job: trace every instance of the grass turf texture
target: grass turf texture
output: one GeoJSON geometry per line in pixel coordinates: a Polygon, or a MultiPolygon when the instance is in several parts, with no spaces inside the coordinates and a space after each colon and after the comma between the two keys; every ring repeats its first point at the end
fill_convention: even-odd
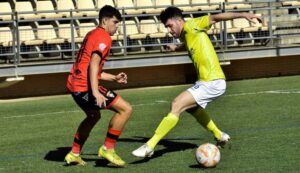
{"type": "Polygon", "coordinates": [[[209,105],[207,109],[219,128],[230,134],[232,138],[232,149],[221,149],[221,160],[217,168],[205,169],[199,167],[195,159],[195,149],[201,144],[208,142],[214,143],[213,136],[202,128],[189,114],[183,113],[178,124],[158,145],[153,158],[145,160],[133,157],[130,153],[142,144],[151,136],[159,123],[169,110],[170,103],[175,96],[191,85],[134,89],[117,91],[119,94],[133,105],[134,112],[124,131],[117,145],[117,152],[127,163],[126,168],[113,168],[97,156],[98,147],[103,144],[108,124],[113,112],[107,111],[102,111],[102,118],[93,130],[83,150],[82,157],[89,164],[85,167],[71,166],[64,166],[63,158],[70,149],[74,134],[80,121],[84,118],[84,114],[75,104],[70,96],[63,96],[31,99],[24,101],[0,101],[0,131],[1,135],[0,142],[0,172],[11,173],[53,172],[57,173],[64,172],[92,172],[99,171],[103,173],[108,172],[150,172],[220,172],[225,173],[230,172],[300,172],[300,158],[299,154],[300,140],[300,76],[286,77],[259,79],[228,82],[226,94],[209,105]]]}

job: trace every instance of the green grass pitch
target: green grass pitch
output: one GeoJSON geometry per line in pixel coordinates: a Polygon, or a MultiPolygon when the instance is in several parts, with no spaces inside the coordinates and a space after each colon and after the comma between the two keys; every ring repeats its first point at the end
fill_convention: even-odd
{"type": "Polygon", "coordinates": [[[214,102],[208,105],[207,110],[220,129],[230,134],[232,138],[232,147],[221,150],[221,160],[216,168],[208,169],[199,168],[195,159],[195,150],[201,143],[214,142],[212,135],[201,127],[189,114],[183,113],[178,124],[158,145],[153,158],[145,160],[133,157],[130,153],[142,144],[151,136],[159,123],[169,110],[171,101],[178,94],[192,85],[187,85],[134,89],[117,91],[121,95],[133,105],[134,112],[123,133],[117,145],[117,151],[127,163],[126,168],[115,168],[107,165],[105,161],[97,157],[98,148],[104,141],[108,123],[113,112],[107,111],[102,111],[102,118],[93,130],[83,150],[82,156],[87,162],[87,167],[69,166],[64,166],[63,158],[70,149],[77,126],[84,117],[84,115],[69,95],[13,101],[0,101],[0,173],[52,173],[102,172],[142,173],[185,172],[220,172],[224,173],[243,172],[255,173],[300,172],[300,76],[269,78],[227,82],[227,92],[214,102]]]}

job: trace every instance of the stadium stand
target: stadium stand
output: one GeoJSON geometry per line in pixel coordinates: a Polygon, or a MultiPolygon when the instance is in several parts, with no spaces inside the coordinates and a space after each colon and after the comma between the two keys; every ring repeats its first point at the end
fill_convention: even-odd
{"type": "Polygon", "coordinates": [[[38,16],[42,18],[57,18],[61,17],[60,15],[56,13],[52,2],[51,0],[42,0],[37,1],[37,8],[36,8],[38,16]]]}
{"type": "Polygon", "coordinates": [[[70,10],[74,10],[75,8],[75,7],[72,0],[57,0],[57,9],[59,12],[57,13],[61,15],[61,17],[69,17],[71,16],[70,11],[70,10]]]}
{"type": "Polygon", "coordinates": [[[35,45],[39,45],[43,44],[43,40],[38,39],[35,35],[34,31],[35,31],[37,30],[32,27],[33,26],[27,25],[29,26],[19,26],[17,31],[19,32],[18,36],[19,34],[20,43],[26,45],[26,46],[35,45]]]}
{"type": "Polygon", "coordinates": [[[213,10],[217,10],[219,7],[219,5],[213,5],[209,4],[208,0],[191,0],[191,4],[192,6],[191,11],[198,11],[213,10]]]}
{"type": "Polygon", "coordinates": [[[33,19],[39,18],[40,16],[34,13],[34,11],[31,1],[16,1],[15,4],[15,11],[18,12],[18,19],[28,20],[33,19]]]}
{"type": "MultiPolygon", "coordinates": [[[[147,35],[142,33],[142,34],[140,33],[136,23],[134,20],[127,20],[126,19],[125,24],[126,33],[124,32],[123,27],[119,27],[119,33],[122,35],[128,35],[126,36],[130,39],[141,39],[146,37],[147,35]]],[[[123,25],[123,23],[119,24],[122,25],[123,25]]]]}
{"type": "Polygon", "coordinates": [[[90,31],[96,27],[96,24],[92,22],[87,22],[89,23],[80,23],[79,26],[79,32],[78,37],[75,37],[75,41],[78,42],[82,42],[86,34],[90,31]]]}
{"type": "Polygon", "coordinates": [[[72,41],[72,29],[73,31],[74,36],[73,37],[75,42],[80,42],[81,40],[81,38],[78,38],[78,36],[77,32],[73,30],[70,24],[59,24],[58,27],[58,38],[63,38],[65,42],[71,43],[72,41]]]}
{"type": "Polygon", "coordinates": [[[1,40],[0,41],[0,45],[5,47],[12,46],[13,40],[13,35],[11,29],[8,27],[0,27],[0,36],[1,40]]]}
{"type": "Polygon", "coordinates": [[[62,38],[58,38],[58,37],[55,30],[54,29],[53,25],[39,25],[37,29],[37,39],[39,39],[43,41],[43,43],[48,44],[60,44],[64,42],[65,40],[62,38]]]}
{"type": "Polygon", "coordinates": [[[246,0],[227,0],[228,3],[234,3],[232,4],[231,4],[228,6],[225,7],[228,8],[239,9],[246,8],[251,8],[251,5],[250,4],[246,4],[245,1],[246,0]]]}
{"type": "Polygon", "coordinates": [[[116,7],[121,9],[124,8],[125,8],[125,14],[141,14],[142,12],[142,10],[138,9],[139,10],[135,9],[135,6],[132,0],[116,0],[116,7]],[[127,9],[128,8],[130,9],[127,9]]]}
{"type": "Polygon", "coordinates": [[[4,13],[0,15],[0,21],[11,20],[12,20],[12,9],[9,3],[10,2],[0,2],[1,12],[2,13],[4,13]],[[7,14],[4,14],[5,13],[7,14]]]}
{"type": "Polygon", "coordinates": [[[283,0],[282,5],[287,6],[299,6],[300,4],[300,2],[298,1],[284,1],[283,0]]]}
{"type": "Polygon", "coordinates": [[[185,11],[189,12],[187,11],[192,11],[193,10],[190,5],[190,1],[188,0],[173,0],[173,5],[178,7],[182,10],[185,11]]]}
{"type": "MultiPolygon", "coordinates": [[[[228,33],[235,33],[240,32],[240,28],[234,28],[232,24],[232,22],[233,21],[229,20],[227,21],[226,21],[226,28],[228,33]]],[[[213,25],[215,27],[211,30],[213,30],[213,33],[215,33],[219,34],[221,32],[224,27],[221,27],[221,23],[219,22],[213,25]]]]}
{"type": "MultiPolygon", "coordinates": [[[[66,51],[72,51],[74,55],[78,49],[86,33],[98,25],[98,10],[105,5],[111,5],[116,7],[123,13],[123,18],[119,25],[118,32],[112,36],[113,46],[111,53],[113,58],[124,57],[128,54],[140,54],[141,57],[150,56],[153,49],[157,51],[164,52],[163,45],[173,43],[178,44],[180,39],[173,39],[159,19],[160,12],[167,7],[172,5],[177,6],[184,11],[185,20],[207,14],[212,14],[219,13],[223,11],[238,12],[252,12],[263,17],[263,23],[250,23],[244,19],[237,19],[215,24],[207,33],[211,39],[215,47],[219,49],[218,43],[224,44],[224,49],[229,51],[235,49],[241,50],[246,49],[250,46],[253,48],[266,48],[263,46],[294,45],[299,43],[300,13],[298,1],[264,1],[264,2],[244,0],[104,0],[24,0],[20,1],[10,0],[0,2],[1,9],[0,16],[0,58],[18,53],[23,57],[27,54],[42,52],[38,56],[43,56],[45,52],[55,50],[62,54],[66,51]]],[[[27,63],[21,57],[18,63],[27,63]]],[[[68,60],[72,62],[75,58],[70,56],[68,60]]],[[[40,60],[35,58],[33,62],[40,60]]]]}
{"type": "Polygon", "coordinates": [[[139,9],[143,12],[141,13],[157,13],[160,11],[158,10],[153,9],[153,5],[154,5],[152,1],[146,0],[140,0],[136,1],[137,10],[138,9],[139,9]]]}
{"type": "Polygon", "coordinates": [[[106,1],[102,0],[97,0],[97,5],[98,9],[100,9],[105,5],[109,5],[115,7],[115,4],[113,0],[104,0],[106,1]]]}
{"type": "Polygon", "coordinates": [[[172,5],[172,1],[170,0],[154,0],[154,1],[153,3],[155,8],[154,9],[156,13],[160,13],[163,9],[166,9],[164,8],[172,5]]]}
{"type": "Polygon", "coordinates": [[[161,32],[158,30],[158,26],[155,21],[154,19],[144,19],[146,20],[141,20],[140,23],[140,29],[141,33],[146,34],[146,36],[150,37],[151,38],[163,38],[167,35],[166,34],[165,32],[161,32]]]}
{"type": "Polygon", "coordinates": [[[79,11],[77,12],[78,16],[86,16],[84,17],[96,16],[98,15],[98,11],[95,11],[95,5],[93,1],[94,0],[78,0],[77,3],[77,8],[79,11]]]}

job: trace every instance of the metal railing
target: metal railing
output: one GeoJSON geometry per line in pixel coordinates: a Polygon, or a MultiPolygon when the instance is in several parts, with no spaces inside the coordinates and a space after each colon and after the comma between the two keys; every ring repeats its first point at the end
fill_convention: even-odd
{"type": "MultiPolygon", "coordinates": [[[[0,30],[0,62],[1,66],[5,66],[12,65],[17,66],[21,64],[34,62],[47,63],[73,61],[77,50],[79,49],[81,43],[77,40],[83,39],[84,35],[80,35],[80,22],[93,22],[96,27],[99,22],[96,16],[79,16],[77,12],[88,11],[95,11],[95,9],[82,9],[80,10],[74,9],[72,10],[58,10],[54,11],[57,14],[61,12],[67,12],[71,15],[65,17],[48,19],[44,18],[24,19],[19,19],[19,14],[29,14],[33,12],[17,12],[9,13],[13,20],[7,21],[0,21],[0,26],[9,27],[9,31],[0,30]],[[32,28],[35,39],[32,40],[33,42],[41,39],[37,37],[38,30],[44,30],[38,27],[44,23],[51,24],[54,28],[57,38],[61,38],[58,34],[59,29],[70,29],[68,40],[65,35],[64,42],[49,44],[44,40],[39,44],[25,44],[22,33],[27,30],[22,28],[22,26],[33,26],[32,28]],[[11,32],[12,39],[9,45],[1,45],[2,35],[8,32],[11,32]],[[62,23],[71,25],[69,27],[59,27],[62,23]]],[[[213,14],[223,12],[240,12],[249,11],[255,13],[263,12],[262,18],[266,25],[266,30],[259,29],[254,31],[248,32],[241,31],[232,33],[228,29],[227,22],[219,22],[219,33],[215,27],[209,36],[217,51],[221,49],[228,50],[237,48],[244,49],[262,47],[272,47],[280,45],[279,39],[290,37],[300,37],[300,32],[288,33],[277,33],[281,31],[300,28],[298,25],[288,27],[282,26],[278,26],[272,21],[274,17],[285,16],[295,16],[295,21],[291,21],[291,23],[297,22],[300,14],[299,9],[300,7],[275,5],[272,3],[280,3],[280,1],[247,1],[246,3],[252,4],[263,4],[263,6],[239,9],[228,9],[225,7],[231,3],[209,4],[212,5],[219,5],[219,8],[215,10],[186,12],[182,13],[187,17],[197,17],[206,14],[213,14]],[[295,10],[294,14],[289,13],[280,15],[272,15],[275,10],[286,10],[288,11],[295,10]]],[[[112,53],[113,57],[127,56],[133,54],[138,54],[151,56],[152,52],[164,53],[164,46],[168,44],[180,44],[179,40],[168,36],[157,38],[152,38],[148,36],[138,39],[129,39],[129,32],[124,21],[133,20],[139,31],[140,19],[146,18],[150,18],[155,21],[155,25],[159,28],[159,14],[126,14],[125,10],[130,8],[122,8],[122,23],[123,35],[117,36],[117,39],[113,39],[112,53]],[[154,50],[150,48],[155,48],[154,50]]],[[[49,13],[53,11],[34,11],[35,14],[49,13]]],[[[189,5],[181,5],[177,7],[185,7],[189,5]]],[[[193,4],[192,6],[201,5],[206,4],[193,4]]]]}

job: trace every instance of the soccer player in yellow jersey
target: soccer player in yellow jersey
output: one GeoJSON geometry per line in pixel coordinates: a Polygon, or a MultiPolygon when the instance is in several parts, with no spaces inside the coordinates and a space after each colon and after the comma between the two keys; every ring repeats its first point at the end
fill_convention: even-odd
{"type": "Polygon", "coordinates": [[[213,133],[219,147],[223,147],[224,144],[230,140],[230,136],[218,129],[218,128],[211,119],[207,112],[204,110],[208,103],[220,96],[225,92],[226,87],[225,76],[220,66],[217,55],[211,42],[205,31],[209,30],[212,24],[221,21],[229,20],[237,18],[244,18],[254,23],[254,19],[262,20],[257,16],[250,13],[223,13],[212,15],[208,15],[192,19],[188,21],[184,21],[181,10],[175,7],[168,7],[161,13],[160,17],[162,22],[174,38],[180,38],[184,44],[180,46],[170,45],[167,47],[172,51],[174,51],[186,48],[193,63],[198,76],[198,80],[192,87],[181,93],[174,99],[171,105],[171,111],[163,119],[157,128],[153,137],[140,147],[132,152],[132,154],[138,157],[149,157],[154,154],[154,149],[157,144],[177,123],[182,112],[186,111],[193,115],[202,126],[213,133]]]}

